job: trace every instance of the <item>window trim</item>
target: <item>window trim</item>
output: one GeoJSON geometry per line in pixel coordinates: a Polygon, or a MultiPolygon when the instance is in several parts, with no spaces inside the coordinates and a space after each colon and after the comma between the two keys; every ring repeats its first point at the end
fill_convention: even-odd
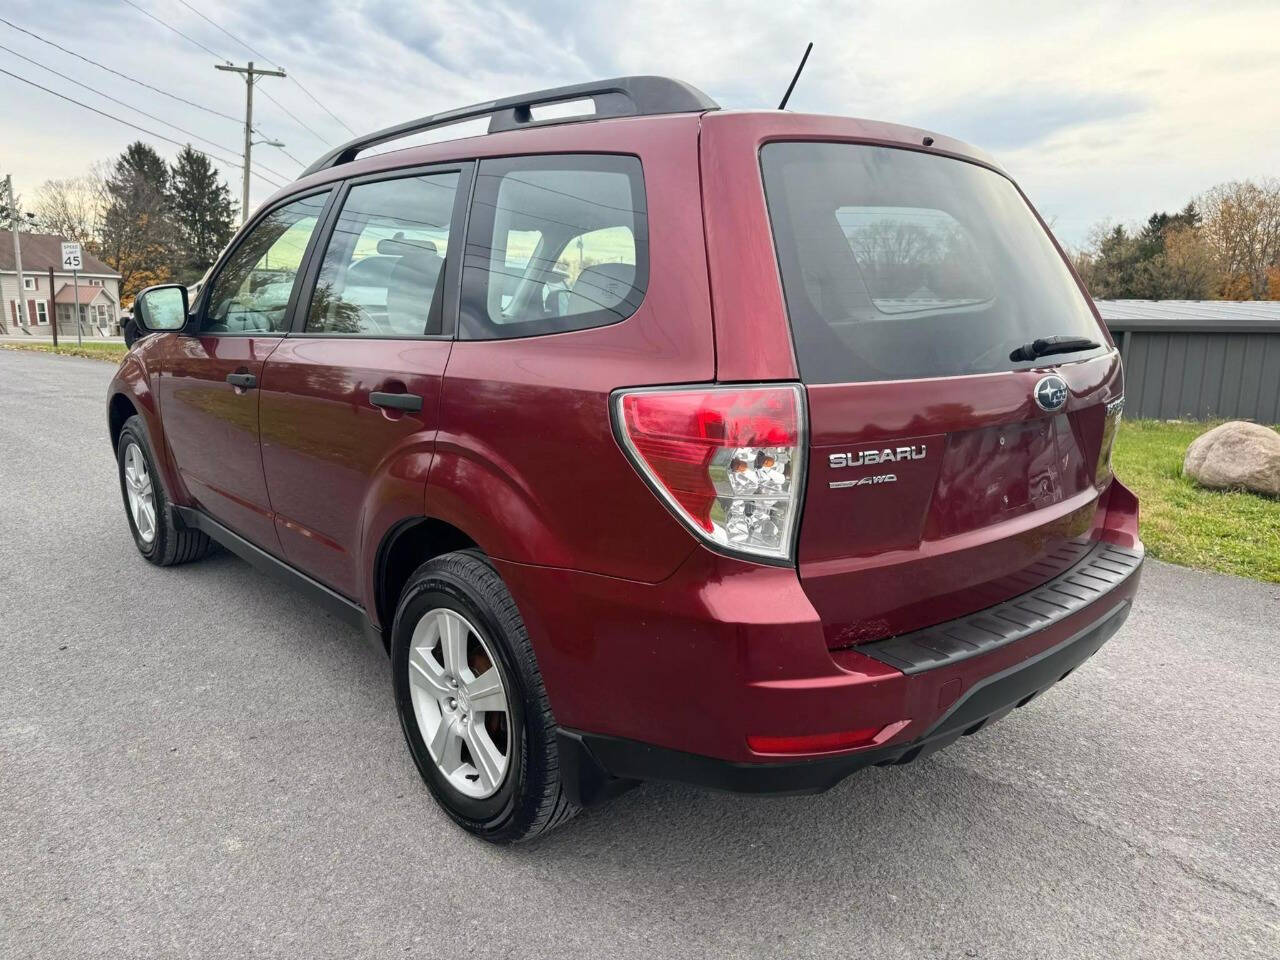
{"type": "Polygon", "coordinates": [[[25,274],[24,271],[23,280],[23,291],[34,291],[38,290],[38,277],[25,274]]]}
{"type": "Polygon", "coordinates": [[[186,322],[178,333],[202,337],[256,337],[261,339],[287,336],[291,329],[303,280],[315,255],[317,240],[328,221],[339,185],[332,182],[327,182],[290,195],[269,206],[261,209],[244,224],[208,273],[208,281],[202,284],[194,305],[190,305],[186,322]],[[274,331],[206,331],[202,329],[209,297],[228,261],[233,257],[245,240],[265,218],[285,206],[324,193],[328,195],[309,240],[286,308],[284,329],[274,331]]]}
{"type": "Polygon", "coordinates": [[[289,338],[317,339],[452,341],[456,336],[461,288],[462,256],[444,258],[443,278],[444,288],[440,333],[408,335],[345,333],[305,330],[311,300],[331,237],[349,193],[355,187],[371,183],[456,172],[459,176],[449,228],[450,245],[454,246],[454,236],[458,237],[457,250],[464,250],[477,164],[474,159],[393,168],[351,177],[333,185],[333,195],[314,237],[321,241],[310,254],[302,280],[301,291],[306,293],[296,304],[291,303],[292,319],[286,334],[289,338]]]}
{"type": "Polygon", "coordinates": [[[37,325],[48,325],[49,321],[48,312],[48,301],[44,300],[37,300],[35,303],[36,307],[37,325]],[[43,313],[43,318],[40,317],[43,313]]]}
{"type": "MultiPolygon", "coordinates": [[[[571,316],[574,322],[559,329],[544,329],[533,332],[517,333],[513,330],[510,335],[479,338],[463,337],[461,327],[463,313],[473,311],[484,317],[485,324],[493,324],[488,318],[487,281],[468,284],[464,265],[458,312],[457,338],[469,342],[499,342],[559,335],[607,327],[627,321],[640,312],[647,299],[652,276],[650,251],[651,235],[647,186],[643,158],[634,152],[599,150],[556,151],[481,157],[477,162],[472,193],[468,206],[466,248],[470,247],[472,236],[471,212],[475,209],[481,169],[485,164],[500,165],[504,174],[521,170],[553,169],[575,169],[555,164],[576,160],[584,162],[601,158],[634,160],[639,169],[631,179],[634,198],[638,198],[642,203],[644,225],[643,244],[636,230],[632,230],[636,245],[636,272],[632,287],[639,291],[640,297],[632,311],[622,318],[604,309],[571,316]],[[613,319],[599,320],[601,314],[612,315],[613,319]]],[[[484,241],[487,247],[492,241],[492,224],[488,228],[489,236],[484,241]]]]}

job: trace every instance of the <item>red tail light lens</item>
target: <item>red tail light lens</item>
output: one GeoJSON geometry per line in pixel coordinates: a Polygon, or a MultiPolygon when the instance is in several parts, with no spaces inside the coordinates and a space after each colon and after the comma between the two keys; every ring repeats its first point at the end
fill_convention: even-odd
{"type": "Polygon", "coordinates": [[[635,465],[681,520],[700,536],[723,549],[788,561],[799,510],[803,476],[805,438],[803,404],[799,386],[653,389],[621,392],[614,397],[614,414],[621,442],[635,465]]]}

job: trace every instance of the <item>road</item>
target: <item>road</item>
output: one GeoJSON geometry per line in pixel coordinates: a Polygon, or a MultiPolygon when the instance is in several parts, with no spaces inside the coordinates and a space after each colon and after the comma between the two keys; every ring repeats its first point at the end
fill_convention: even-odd
{"type": "Polygon", "coordinates": [[[468,838],[435,809],[400,740],[385,659],[353,630],[226,553],[170,571],[152,568],[136,557],[123,514],[102,409],[110,363],[0,350],[0,957],[643,957],[1094,958],[1101,957],[1280,957],[1280,587],[1149,562],[1132,618],[1116,639],[1058,688],[989,729],[913,766],[863,772],[822,797],[749,799],[651,783],[534,844],[502,850],[468,838]]]}

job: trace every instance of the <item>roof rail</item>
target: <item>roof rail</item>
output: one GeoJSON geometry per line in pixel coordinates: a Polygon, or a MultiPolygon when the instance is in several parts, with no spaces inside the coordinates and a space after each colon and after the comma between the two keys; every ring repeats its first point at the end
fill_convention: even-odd
{"type": "Polygon", "coordinates": [[[310,165],[301,176],[305,176],[354,160],[360,152],[374,146],[436,128],[483,116],[490,116],[489,133],[539,126],[605,118],[719,110],[719,105],[700,90],[681,81],[659,76],[630,76],[548,89],[459,108],[409,121],[355,138],[335,148],[310,165]],[[531,107],[585,99],[593,100],[594,113],[571,117],[542,120],[533,120],[531,107]]]}

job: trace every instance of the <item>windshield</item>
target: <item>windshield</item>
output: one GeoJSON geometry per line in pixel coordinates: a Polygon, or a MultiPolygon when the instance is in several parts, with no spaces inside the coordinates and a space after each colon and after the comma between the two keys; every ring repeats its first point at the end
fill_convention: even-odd
{"type": "MultiPolygon", "coordinates": [[[[1103,342],[1097,322],[1056,248],[1010,180],[977,164],[909,150],[853,144],[790,142],[766,144],[761,155],[765,188],[800,371],[806,383],[830,383],[935,377],[1026,368],[1034,363],[1010,360],[1011,351],[1039,337],[1068,336],[1103,342]]],[[[1055,356],[1055,363],[1103,352],[1105,346],[1055,356]]]]}

